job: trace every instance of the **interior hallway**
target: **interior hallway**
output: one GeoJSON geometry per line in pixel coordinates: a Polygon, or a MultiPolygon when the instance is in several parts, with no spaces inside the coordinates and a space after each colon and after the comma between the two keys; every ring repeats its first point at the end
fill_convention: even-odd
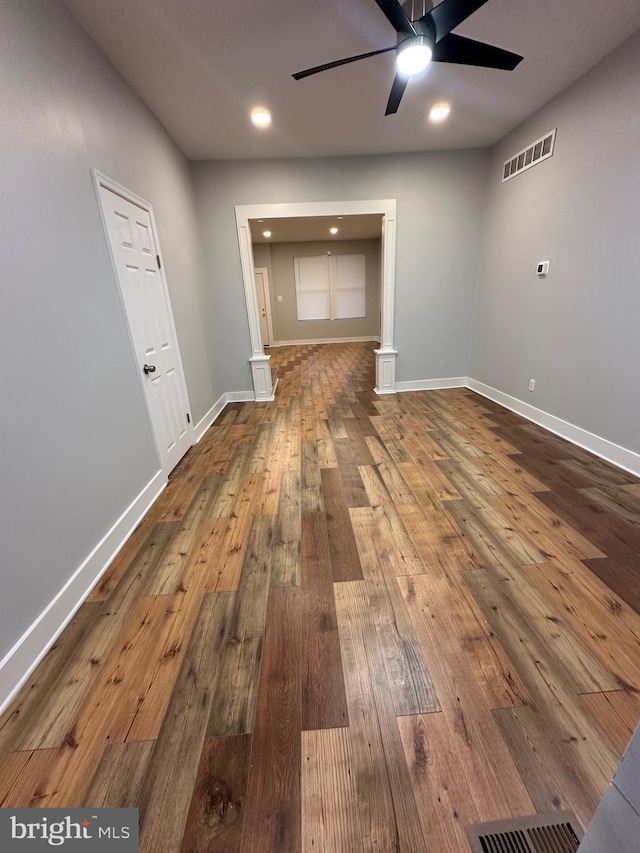
{"type": "Polygon", "coordinates": [[[569,807],[587,824],[640,715],[640,586],[638,582],[640,482],[466,389],[413,393],[378,398],[373,392],[373,344],[286,347],[271,352],[281,380],[275,404],[232,404],[174,472],[169,485],[0,723],[0,806],[135,806],[141,809],[141,850],[146,853],[364,851],[467,852],[465,824],[569,807]]]}

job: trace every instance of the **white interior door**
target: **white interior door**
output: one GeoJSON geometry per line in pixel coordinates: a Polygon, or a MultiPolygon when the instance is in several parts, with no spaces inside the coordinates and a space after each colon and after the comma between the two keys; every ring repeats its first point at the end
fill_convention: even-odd
{"type": "Polygon", "coordinates": [[[259,313],[260,327],[263,346],[270,346],[273,342],[273,337],[271,315],[268,276],[267,268],[255,268],[255,282],[259,313]]]}
{"type": "Polygon", "coordinates": [[[179,355],[166,283],[160,269],[160,258],[149,211],[100,184],[99,189],[104,218],[137,364],[142,378],[157,448],[164,471],[168,474],[177,464],[192,444],[193,432],[190,422],[187,393],[179,355]]]}

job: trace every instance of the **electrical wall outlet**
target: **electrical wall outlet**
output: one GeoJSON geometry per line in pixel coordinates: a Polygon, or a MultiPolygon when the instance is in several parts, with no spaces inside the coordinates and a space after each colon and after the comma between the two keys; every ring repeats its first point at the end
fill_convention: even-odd
{"type": "Polygon", "coordinates": [[[277,295],[277,300],[278,302],[282,302],[283,300],[283,296],[279,295],[278,297],[277,295]]]}
{"type": "Polygon", "coordinates": [[[534,391],[535,387],[535,379],[530,379],[529,384],[529,391],[534,391]]]}

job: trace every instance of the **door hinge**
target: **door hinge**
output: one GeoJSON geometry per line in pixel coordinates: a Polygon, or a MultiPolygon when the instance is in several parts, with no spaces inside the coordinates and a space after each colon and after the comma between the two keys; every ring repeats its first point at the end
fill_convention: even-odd
{"type": "Polygon", "coordinates": [[[160,257],[157,253],[156,257],[157,261],[158,269],[160,269],[162,268],[160,258],[160,257]]]}
{"type": "Polygon", "coordinates": [[[191,418],[189,413],[186,413],[186,415],[187,423],[191,423],[191,418]]]}

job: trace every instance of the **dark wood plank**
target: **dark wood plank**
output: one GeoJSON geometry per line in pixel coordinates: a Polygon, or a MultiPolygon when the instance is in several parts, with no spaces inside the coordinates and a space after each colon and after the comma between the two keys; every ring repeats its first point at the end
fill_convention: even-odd
{"type": "Polygon", "coordinates": [[[302,523],[302,558],[301,581],[302,633],[301,656],[302,678],[302,730],[345,727],[348,721],[342,664],[333,593],[333,581],[326,523],[324,513],[303,514],[302,523]]]}
{"type": "Polygon", "coordinates": [[[299,853],[301,846],[301,661],[300,653],[301,619],[300,589],[293,587],[273,588],[270,594],[264,639],[263,662],[258,697],[241,846],[242,853],[299,853]]]}
{"type": "Polygon", "coordinates": [[[354,580],[359,580],[363,578],[360,560],[356,545],[340,472],[337,468],[321,470],[321,472],[332,572],[334,582],[354,580]]]}
{"type": "Polygon", "coordinates": [[[219,850],[225,853],[238,853],[240,848],[251,747],[251,735],[237,735],[206,740],[201,755],[180,853],[199,853],[204,850],[219,850]]]}

